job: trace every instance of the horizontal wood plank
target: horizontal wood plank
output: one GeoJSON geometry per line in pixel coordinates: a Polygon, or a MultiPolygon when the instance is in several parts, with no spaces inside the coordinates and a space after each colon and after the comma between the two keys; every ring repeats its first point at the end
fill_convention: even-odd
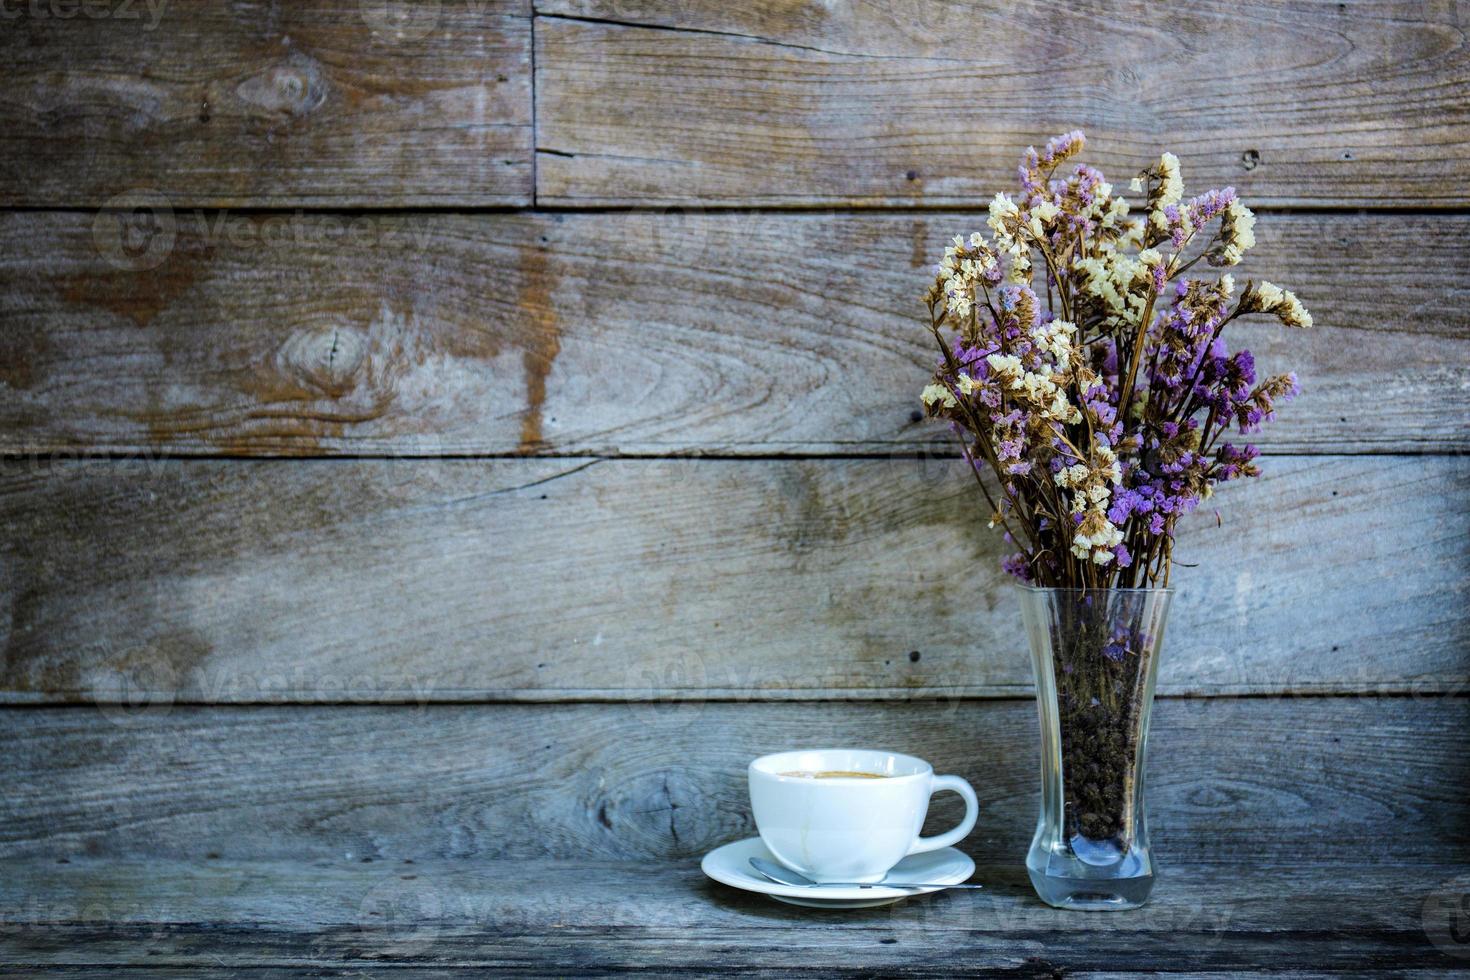
{"type": "Polygon", "coordinates": [[[961,3],[945,0],[727,3],[722,0],[539,0],[536,30],[538,200],[557,205],[670,203],[761,205],[951,205],[982,200],[1011,184],[1021,148],[1079,126],[1094,140],[1090,158],[1124,180],[1168,148],[1181,156],[1187,185],[1234,185],[1254,204],[1306,206],[1463,205],[1470,161],[1470,53],[1463,6],[1390,0],[1344,3],[1209,0],[1180,7],[1111,1],[1088,5],[961,3]]]}
{"type": "Polygon", "coordinates": [[[0,110],[0,206],[130,207],[146,201],[227,206],[447,206],[526,205],[532,201],[531,29],[528,0],[447,0],[418,4],[371,0],[315,0],[286,4],[250,2],[18,3],[8,7],[0,47],[8,82],[0,110]]]}
{"type": "Polygon", "coordinates": [[[273,980],[292,967],[381,969],[408,980],[461,976],[465,968],[505,970],[520,976],[604,976],[619,970],[755,975],[901,976],[1096,976],[1095,972],[1157,970],[1185,978],[1248,970],[1276,976],[1395,975],[1454,967],[1461,950],[1425,907],[1440,898],[1458,899],[1467,886],[1466,865],[1372,866],[1353,872],[1315,866],[1169,868],[1147,906],[1124,916],[1081,916],[1048,908],[1034,898],[1019,861],[977,869],[986,890],[918,897],[890,907],[838,914],[788,907],[705,880],[691,861],[642,865],[563,861],[273,862],[83,861],[70,863],[12,862],[0,863],[0,900],[10,912],[0,936],[0,959],[50,975],[100,977],[104,968],[223,969],[248,980],[273,980]]]}
{"type": "MultiPolygon", "coordinates": [[[[1012,583],[998,568],[1004,543],[983,525],[983,508],[959,461],[833,461],[614,460],[120,461],[9,463],[0,468],[0,646],[3,698],[24,701],[154,700],[235,701],[746,698],[995,696],[1030,692],[1030,667],[1012,583]]],[[[1225,486],[1207,508],[1182,522],[1174,584],[1180,589],[1159,680],[1173,694],[1460,691],[1470,675],[1470,457],[1306,457],[1269,459],[1264,479],[1225,486]]]]}
{"type": "MultiPolygon", "coordinates": [[[[792,745],[865,744],[911,752],[971,781],[980,797],[982,820],[963,846],[980,864],[1019,867],[1034,831],[1038,792],[1036,707],[1029,699],[948,704],[795,704],[330,706],[180,707],[126,712],[71,708],[3,709],[8,791],[0,801],[0,859],[324,860],[390,864],[404,861],[513,859],[695,861],[708,849],[753,834],[744,767],[755,756],[792,745]]],[[[1463,818],[1470,791],[1470,761],[1462,750],[1470,704],[1465,698],[1313,698],[1305,699],[1163,699],[1151,734],[1148,790],[1152,844],[1165,876],[1172,866],[1339,867],[1347,880],[1373,866],[1463,861],[1470,855],[1470,828],[1463,818]]],[[[947,794],[936,798],[928,827],[934,832],[959,820],[960,802],[947,794]]]]}
{"type": "MultiPolygon", "coordinates": [[[[429,455],[479,453],[713,454],[955,452],[947,431],[914,418],[933,355],[921,325],[918,294],[949,236],[984,225],[980,215],[776,215],[686,212],[583,215],[246,216],[180,209],[166,250],[125,253],[91,214],[0,214],[0,452],[429,455]]],[[[1246,321],[1231,326],[1234,342],[1254,348],[1263,371],[1298,370],[1305,391],[1260,437],[1272,449],[1297,452],[1426,451],[1470,449],[1470,416],[1462,397],[1470,378],[1470,323],[1463,272],[1470,267],[1470,216],[1270,215],[1257,226],[1261,244],[1239,271],[1297,287],[1319,323],[1311,332],[1246,321]]]]}

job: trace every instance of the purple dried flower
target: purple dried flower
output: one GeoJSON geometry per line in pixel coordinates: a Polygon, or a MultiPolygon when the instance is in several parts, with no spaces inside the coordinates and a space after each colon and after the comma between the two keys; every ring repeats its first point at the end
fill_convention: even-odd
{"type": "Polygon", "coordinates": [[[1040,162],[1042,166],[1049,166],[1063,161],[1081,151],[1085,144],[1085,134],[1080,130],[1074,130],[1067,133],[1054,137],[1048,141],[1041,156],[1040,162]]]}
{"type": "Polygon", "coordinates": [[[1218,472],[1221,482],[1244,476],[1255,476],[1259,474],[1258,468],[1251,462],[1259,456],[1258,448],[1249,444],[1239,448],[1227,442],[1218,451],[1217,460],[1220,465],[1218,472]]]}
{"type": "Polygon", "coordinates": [[[1237,199],[1233,186],[1222,189],[1211,190],[1191,200],[1186,207],[1192,225],[1197,228],[1223,211],[1231,203],[1237,199]]]}
{"type": "Polygon", "coordinates": [[[1029,582],[1033,581],[1032,571],[1024,553],[1017,552],[1006,557],[1002,560],[1003,571],[1024,582],[1029,582]]]}

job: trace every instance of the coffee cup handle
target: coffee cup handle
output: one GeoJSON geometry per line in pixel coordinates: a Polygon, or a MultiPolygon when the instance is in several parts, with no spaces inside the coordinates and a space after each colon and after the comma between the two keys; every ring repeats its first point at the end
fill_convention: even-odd
{"type": "Polygon", "coordinates": [[[941,775],[934,778],[931,790],[931,796],[935,793],[947,790],[955,792],[965,800],[966,812],[959,825],[946,833],[930,837],[918,837],[907,852],[913,854],[931,851],[951,846],[957,843],[968,835],[974,827],[978,816],[978,801],[975,793],[967,781],[960,777],[952,775],[941,775]]]}

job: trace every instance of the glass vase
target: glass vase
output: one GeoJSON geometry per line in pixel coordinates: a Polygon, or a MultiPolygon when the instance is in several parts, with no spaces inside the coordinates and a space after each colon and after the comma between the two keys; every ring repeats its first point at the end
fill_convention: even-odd
{"type": "Polygon", "coordinates": [[[1033,660],[1041,733],[1041,802],[1036,831],[1026,862],[1033,886],[1043,901],[1060,909],[1113,910],[1141,907],[1153,888],[1155,872],[1149,847],[1144,782],[1148,730],[1159,654],[1172,592],[1167,589],[1022,589],[1023,616],[1033,660]]]}

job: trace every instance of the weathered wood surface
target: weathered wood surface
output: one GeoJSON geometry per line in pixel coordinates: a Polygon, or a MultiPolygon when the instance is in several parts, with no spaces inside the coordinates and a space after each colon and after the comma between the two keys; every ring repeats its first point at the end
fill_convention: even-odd
{"type": "MultiPolygon", "coordinates": [[[[124,966],[29,966],[15,970],[0,966],[0,976],[63,978],[67,980],[113,980],[124,966]]],[[[189,976],[245,980],[296,980],[301,974],[301,967],[220,967],[216,964],[188,966],[189,976]]],[[[1286,978],[1293,980],[1338,980],[1338,975],[1310,970],[1271,971],[1224,968],[1217,972],[1194,970],[1167,973],[1170,980],[1198,980],[1203,977],[1286,978]]],[[[1416,968],[1382,968],[1351,971],[1354,980],[1401,980],[1405,977],[1429,977],[1456,976],[1452,969],[1441,967],[1416,968]]],[[[778,970],[739,964],[722,968],[713,966],[707,954],[698,970],[703,975],[734,975],[757,977],[804,975],[794,966],[778,970]]],[[[439,980],[464,976],[465,967],[392,966],[392,976],[401,980],[439,980]]],[[[1136,980],[1136,972],[1079,970],[1067,970],[1065,976],[1082,980],[1136,980]]],[[[1038,962],[1028,970],[974,971],[964,975],[1053,977],[1052,970],[1038,962]]],[[[311,977],[360,978],[365,969],[356,966],[312,967],[311,977]]],[[[821,976],[842,977],[869,977],[873,971],[850,967],[822,969],[821,976]]],[[[583,970],[582,976],[623,976],[635,967],[583,970]]],[[[964,964],[954,963],[935,975],[948,978],[964,968],[964,964]]],[[[925,976],[906,968],[895,976],[925,976]]],[[[495,975],[496,968],[479,967],[477,973],[495,975]]],[[[517,968],[515,975],[536,975],[517,968]]]]}
{"type": "MultiPolygon", "coordinates": [[[[934,358],[920,324],[919,291],[948,237],[984,224],[981,215],[778,215],[682,213],[567,215],[246,216],[180,209],[170,250],[128,256],[88,214],[0,214],[0,452],[85,451],[253,454],[668,453],[954,453],[946,431],[914,419],[919,389],[934,358]]],[[[1306,333],[1250,321],[1231,326],[1235,342],[1254,347],[1263,370],[1298,370],[1306,390],[1260,438],[1273,450],[1314,452],[1462,450],[1470,446],[1470,325],[1463,274],[1470,265],[1470,218],[1460,216],[1269,215],[1245,271],[1298,287],[1320,326],[1306,333]]]]}
{"type": "MultiPolygon", "coordinates": [[[[0,465],[0,678],[8,701],[178,699],[195,701],[744,698],[984,696],[1030,692],[1030,668],[1012,585],[998,568],[1002,549],[958,460],[415,460],[18,462],[0,465]]],[[[1470,457],[1293,457],[1268,459],[1264,479],[1226,486],[1207,507],[1182,524],[1178,552],[1199,566],[1174,571],[1178,595],[1159,683],[1166,693],[1457,692],[1470,676],[1470,457]]]]}
{"type": "MultiPolygon", "coordinates": [[[[1456,457],[1351,457],[1344,453],[1464,451],[1470,444],[1470,321],[1464,311],[1470,215],[1372,214],[1377,208],[1464,209],[1470,158],[1470,75],[1464,3],[1099,5],[1078,9],[927,2],[538,0],[534,96],[530,0],[314,0],[297,4],[99,5],[56,1],[4,8],[0,207],[83,210],[0,213],[0,453],[30,456],[0,466],[0,701],[100,705],[0,708],[0,974],[84,977],[141,974],[457,976],[471,966],[523,976],[652,972],[847,975],[1432,972],[1470,964],[1457,919],[1470,891],[1470,699],[1470,461],[1456,457]],[[1182,155],[1192,188],[1233,182],[1253,204],[1365,209],[1362,214],[1263,214],[1248,273],[1297,286],[1322,326],[1310,334],[1242,330],[1267,367],[1299,370],[1308,390],[1264,441],[1284,457],[1187,528],[1162,688],[1167,694],[1262,695],[1159,703],[1149,793],[1163,879],[1153,905],[1125,917],[1064,916],[1035,901],[1020,865],[1036,810],[1035,710],[1028,689],[1021,634],[975,502],[939,434],[911,418],[929,352],[913,314],[925,269],[949,235],[983,221],[973,210],[1010,178],[1019,147],[1077,124],[1116,179],[1167,146],[1182,155]],[[790,909],[704,881],[695,862],[707,848],[752,833],[742,767],[760,751],[815,741],[893,745],[972,779],[985,807],[969,849],[990,889],[840,917],[790,909]],[[890,455],[919,459],[728,461],[598,459],[624,455],[890,455]],[[449,214],[537,203],[543,204],[657,207],[624,214],[449,214]],[[706,213],[721,206],[896,207],[908,214],[706,213]],[[389,457],[301,462],[158,459],[159,454],[389,457]],[[515,453],[594,459],[455,460],[515,453]]],[[[955,801],[940,797],[931,828],[954,820],[955,801]]]]}
{"type": "Polygon", "coordinates": [[[313,0],[283,4],[256,2],[169,3],[140,0],[134,3],[15,3],[8,6],[0,36],[0,59],[6,66],[6,92],[0,106],[0,205],[98,207],[122,193],[147,188],[178,207],[187,204],[285,206],[525,205],[532,201],[531,29],[528,0],[437,0],[418,4],[387,0],[313,0]]]}
{"type": "MultiPolygon", "coordinates": [[[[1162,965],[1152,976],[1166,976],[1173,980],[1195,980],[1225,976],[1247,980],[1264,977],[1297,980],[1339,980],[1344,974],[1358,980],[1403,980],[1407,977],[1461,977],[1465,971],[1442,960],[1429,960],[1430,966],[1408,966],[1391,947],[1359,961],[1383,962],[1385,966],[1334,973],[1309,968],[1274,971],[1265,965],[1277,959],[1259,951],[1236,959],[1264,964],[1249,970],[1233,964],[1230,959],[1212,958],[1218,966],[1175,972],[1162,965]]],[[[772,965],[754,966],[738,956],[721,965],[706,951],[698,957],[690,948],[686,968],[663,967],[662,972],[672,975],[767,977],[810,976],[868,979],[874,971],[863,967],[830,965],[806,972],[791,956],[800,954],[801,934],[784,933],[777,938],[793,952],[782,959],[772,950],[763,957],[772,965]]],[[[579,968],[579,976],[623,976],[640,968],[623,953],[616,958],[620,966],[602,967],[596,953],[576,958],[572,950],[599,947],[601,940],[555,944],[560,948],[527,967],[524,959],[507,959],[516,966],[475,968],[477,974],[563,977],[558,968],[546,966],[547,959],[563,962],[591,962],[598,965],[579,968]]],[[[1055,978],[1056,973],[1044,956],[1028,957],[1022,968],[977,969],[956,957],[934,955],[922,967],[895,965],[886,972],[893,976],[951,978],[955,976],[1055,978]]],[[[245,980],[293,980],[301,976],[301,967],[221,967],[200,964],[187,967],[189,976],[245,980]]],[[[44,966],[11,971],[0,966],[0,976],[63,978],[70,980],[113,979],[126,967],[110,966],[44,966]]],[[[389,976],[403,980],[438,980],[463,977],[466,968],[393,964],[389,976]]],[[[1111,970],[1069,969],[1062,975],[1080,980],[1136,980],[1140,973],[1128,970],[1121,955],[1108,958],[1121,965],[1111,970]]],[[[312,966],[310,976],[359,979],[374,972],[361,965],[312,966]]],[[[1314,953],[1306,952],[1290,960],[1311,963],[1314,953]]],[[[1027,937],[1028,943],[1045,944],[1043,937],[1027,937]]],[[[661,942],[663,937],[655,934],[646,941],[661,942]]],[[[1163,965],[1167,957],[1161,953],[1155,959],[1163,965]]],[[[1352,963],[1352,950],[1342,960],[1352,963]]],[[[631,945],[613,938],[616,945],[631,945]]]]}
{"type": "Polygon", "coordinates": [[[613,22],[538,17],[536,28],[538,201],[558,205],[688,202],[774,206],[822,204],[949,205],[987,197],[1011,182],[1021,147],[1079,126],[1093,139],[1091,159],[1125,180],[1167,147],[1181,156],[1187,185],[1235,185],[1253,203],[1304,206],[1463,205],[1470,171],[1470,57],[1464,3],[1393,0],[1352,4],[1218,0],[1184,6],[1110,2],[1086,5],[959,3],[942,0],[758,3],[717,0],[539,0],[537,11],[613,22]]]}
{"type": "MultiPolygon", "coordinates": [[[[693,860],[715,846],[753,834],[744,767],[759,754],[794,745],[863,743],[912,752],[973,782],[983,818],[963,848],[982,864],[1019,864],[1034,831],[1038,789],[1035,702],[1015,700],[937,704],[755,703],[373,706],[162,706],[133,711],[68,708],[4,709],[7,787],[0,805],[0,859],[122,858],[400,862],[439,859],[693,860]]],[[[1470,858],[1470,759],[1464,751],[1470,699],[1357,697],[1289,699],[1165,699],[1156,706],[1148,786],[1153,846],[1162,866],[1212,864],[1261,867],[1335,865],[1350,879],[1372,867],[1470,858]]],[[[961,811],[956,796],[936,796],[930,832],[955,824],[961,811]]]]}
{"type": "MultiPolygon", "coordinates": [[[[1248,980],[1266,977],[1282,980],[1338,980],[1346,974],[1357,980],[1403,980],[1407,977],[1462,977],[1465,970],[1435,959],[1427,966],[1408,966],[1391,950],[1378,949],[1375,959],[1389,965],[1366,969],[1352,968],[1349,974],[1292,968],[1276,971],[1264,966],[1248,970],[1216,957],[1216,969],[1200,968],[1178,972],[1162,967],[1151,976],[1166,976],[1171,980],[1196,980],[1226,976],[1248,980]]],[[[773,966],[754,966],[738,958],[718,966],[708,952],[696,958],[690,950],[690,965],[679,975],[764,977],[813,976],[868,979],[874,971],[861,967],[831,965],[804,973],[798,963],[775,966],[775,952],[766,954],[773,966]]],[[[889,973],[897,976],[951,978],[960,973],[966,976],[1055,978],[1055,972],[1044,956],[1029,957],[1022,968],[975,969],[956,958],[947,963],[935,956],[935,965],[891,967],[889,973]]],[[[301,976],[301,967],[223,967],[200,964],[187,967],[188,975],[227,980],[295,980],[301,976]]],[[[44,965],[13,970],[0,967],[0,976],[63,978],[70,980],[114,980],[126,966],[58,966],[44,965]]],[[[393,964],[390,975],[401,980],[438,980],[463,977],[466,967],[430,967],[393,964]]],[[[1113,970],[1067,969],[1063,976],[1080,980],[1135,980],[1140,974],[1121,965],[1113,970]]],[[[520,960],[514,967],[477,967],[475,973],[562,977],[562,973],[542,962],[527,969],[520,960]]],[[[312,966],[312,977],[358,979],[373,972],[360,965],[312,966]]],[[[579,976],[623,976],[639,967],[624,954],[617,959],[624,965],[609,967],[598,965],[580,968],[579,976]]],[[[546,956],[559,962],[575,961],[566,946],[546,956]]],[[[781,941],[800,944],[800,934],[779,936],[781,941]]],[[[1260,953],[1250,959],[1265,964],[1277,959],[1260,953]]],[[[600,940],[592,940],[576,949],[600,945],[600,940]]],[[[1302,953],[1301,961],[1312,962],[1310,953],[1302,953]]],[[[578,958],[587,963],[595,958],[591,955],[578,958]]],[[[1027,941],[1040,944],[1046,941],[1039,937],[1027,941]]],[[[651,936],[650,942],[661,942],[662,936],[651,936]]],[[[675,973],[674,967],[664,967],[664,973],[675,973]]],[[[1343,960],[1350,963],[1351,951],[1343,960]]]]}
{"type": "Polygon", "coordinates": [[[644,865],[560,861],[356,863],[338,859],[313,862],[17,862],[0,864],[0,903],[10,910],[0,931],[0,961],[88,977],[87,968],[227,968],[249,978],[276,976],[271,970],[297,967],[383,970],[415,980],[471,967],[505,970],[521,975],[602,976],[617,970],[773,975],[1090,976],[1095,971],[1164,971],[1196,976],[1236,970],[1330,976],[1366,971],[1446,969],[1466,965],[1470,952],[1453,942],[1438,915],[1423,910],[1470,890],[1470,866],[1442,861],[1415,867],[1371,866],[1352,873],[1312,866],[1178,866],[1168,869],[1148,906],[1126,915],[1085,916],[1049,909],[1035,899],[1019,860],[978,868],[986,890],[925,896],[884,908],[834,913],[785,906],[705,880],[693,861],[644,865]]]}

